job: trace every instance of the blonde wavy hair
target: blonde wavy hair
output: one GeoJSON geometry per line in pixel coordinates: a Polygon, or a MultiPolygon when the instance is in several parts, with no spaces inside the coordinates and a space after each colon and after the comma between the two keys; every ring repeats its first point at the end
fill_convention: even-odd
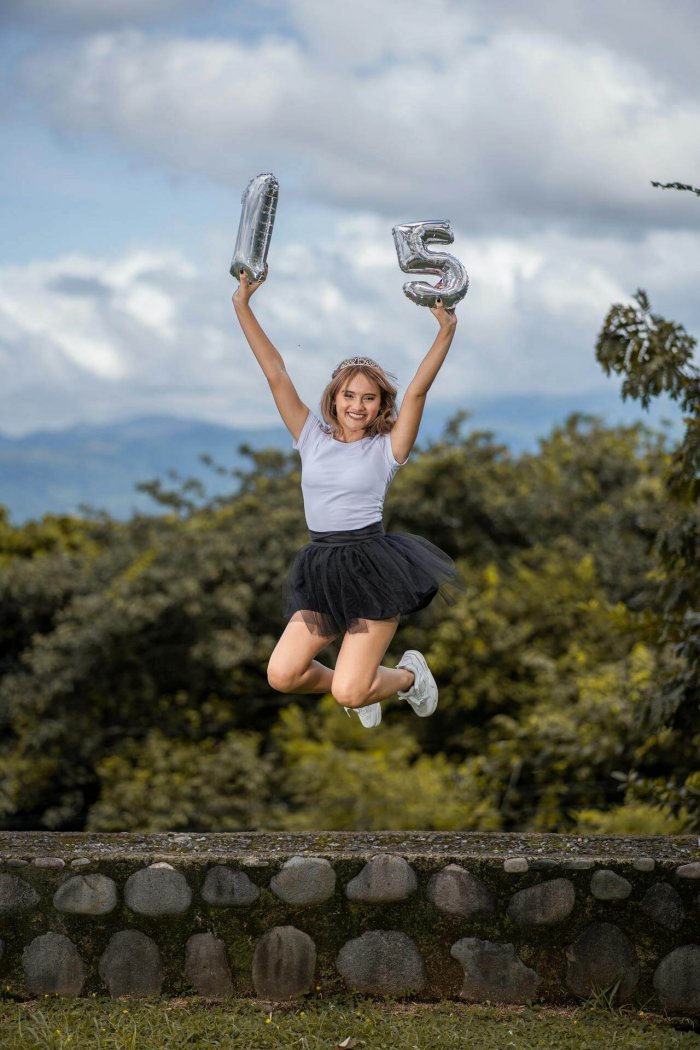
{"type": "Polygon", "coordinates": [[[363,359],[363,364],[358,364],[353,361],[343,362],[334,370],[331,380],[323,391],[320,403],[320,410],[323,418],[335,435],[341,430],[334,405],[336,397],[347,382],[358,373],[378,384],[380,392],[380,407],[376,418],[365,430],[365,436],[369,437],[389,433],[395,424],[397,416],[396,403],[397,391],[395,375],[387,372],[374,362],[369,363],[369,359],[363,359]]]}

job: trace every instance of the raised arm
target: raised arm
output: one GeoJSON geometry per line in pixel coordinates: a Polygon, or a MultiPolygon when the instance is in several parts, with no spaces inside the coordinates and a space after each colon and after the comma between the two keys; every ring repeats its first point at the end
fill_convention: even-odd
{"type": "Polygon", "coordinates": [[[394,457],[399,462],[405,462],[416,440],[428,392],[446,357],[454,336],[457,322],[456,314],[446,310],[440,299],[435,306],[430,308],[439,323],[439,331],[432,345],[408,386],[403,397],[397,420],[391,432],[391,444],[394,457]]]}
{"type": "Polygon", "coordinates": [[[266,335],[252,311],[249,300],[265,278],[258,282],[249,283],[245,272],[241,272],[239,285],[232,298],[237,317],[246,338],[267,379],[280,415],[296,442],[308,415],[308,408],[301,400],[286,370],[283,358],[266,335]]]}

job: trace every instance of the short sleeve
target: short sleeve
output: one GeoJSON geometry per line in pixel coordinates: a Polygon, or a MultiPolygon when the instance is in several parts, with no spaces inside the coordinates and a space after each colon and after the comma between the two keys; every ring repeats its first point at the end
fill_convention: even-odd
{"type": "Polygon", "coordinates": [[[391,436],[389,432],[383,436],[385,456],[390,466],[396,468],[405,465],[409,458],[400,463],[394,456],[391,443],[391,436]]]}
{"type": "Polygon", "coordinates": [[[310,409],[298,438],[292,445],[293,449],[297,450],[301,450],[308,440],[310,433],[315,430],[320,428],[320,422],[310,409]]]}

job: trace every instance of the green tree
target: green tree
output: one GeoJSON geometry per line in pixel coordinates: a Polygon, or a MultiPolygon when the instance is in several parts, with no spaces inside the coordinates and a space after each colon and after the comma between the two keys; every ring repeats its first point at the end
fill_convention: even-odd
{"type": "Polygon", "coordinates": [[[643,638],[655,638],[669,650],[664,672],[649,690],[643,714],[651,742],[640,757],[638,768],[629,771],[627,782],[630,799],[666,804],[676,815],[682,810],[689,812],[690,827],[700,828],[700,542],[700,372],[691,363],[696,341],[682,326],[653,313],[645,291],[637,291],[633,305],[615,304],[610,308],[597,342],[596,352],[603,369],[623,376],[622,397],[638,399],[645,408],[662,392],[678,403],[684,413],[685,428],[682,439],[668,458],[663,478],[666,494],[664,519],[656,533],[650,554],[657,555],[660,571],[654,575],[657,600],[640,614],[636,627],[643,638]]]}
{"type": "Polygon", "coordinates": [[[294,831],[313,829],[339,830],[343,829],[376,830],[397,827],[408,829],[498,829],[501,821],[489,798],[479,793],[477,782],[465,766],[450,762],[443,754],[425,755],[404,721],[385,721],[370,733],[362,727],[355,714],[349,720],[332,696],[314,698],[313,709],[294,702],[282,710],[272,735],[280,798],[271,816],[272,826],[294,831]]]}
{"type": "Polygon", "coordinates": [[[426,652],[438,675],[442,699],[435,717],[421,721],[402,703],[389,704],[380,730],[369,733],[343,715],[330,698],[297,701],[272,691],[266,680],[266,662],[283,625],[280,613],[282,580],[295,552],[305,541],[297,457],[270,450],[252,454],[234,495],[210,499],[200,485],[144,483],[165,513],[119,522],[34,523],[4,534],[5,573],[0,574],[0,629],[6,642],[0,687],[0,819],[9,825],[62,828],[170,827],[373,827],[566,828],[621,801],[618,776],[640,766],[647,749],[664,775],[686,743],[673,735],[662,754],[655,736],[639,732],[639,685],[653,681],[674,654],[651,633],[639,643],[632,627],[661,608],[649,548],[669,511],[661,475],[668,456],[661,438],[640,426],[607,428],[596,417],[573,416],[541,441],[539,451],[514,457],[487,433],[463,434],[458,416],[438,441],[418,451],[396,479],[387,504],[387,527],[426,534],[458,557],[468,590],[452,604],[437,603],[400,627],[386,660],[391,664],[408,647],[426,652]],[[270,779],[254,797],[240,786],[254,783],[255,763],[270,779]],[[356,798],[358,781],[374,789],[356,798]]]}
{"type": "Polygon", "coordinates": [[[272,588],[282,575],[302,532],[297,466],[290,457],[258,453],[236,497],[155,517],[139,516],[124,526],[113,522],[99,539],[70,554],[61,545],[34,555],[28,541],[0,579],[3,636],[8,643],[0,688],[0,819],[11,820],[25,813],[31,821],[47,827],[81,827],[99,792],[98,763],[126,740],[144,738],[155,724],[169,736],[193,741],[237,727],[253,730],[271,725],[279,699],[267,684],[264,665],[282,625],[272,588]]]}
{"type": "Polygon", "coordinates": [[[258,734],[230,731],[219,737],[207,737],[196,740],[172,739],[154,727],[143,740],[127,740],[97,763],[96,770],[101,786],[100,796],[91,808],[85,830],[106,831],[140,830],[146,832],[177,830],[229,831],[258,828],[264,822],[268,811],[271,760],[260,754],[260,738],[258,734]]]}

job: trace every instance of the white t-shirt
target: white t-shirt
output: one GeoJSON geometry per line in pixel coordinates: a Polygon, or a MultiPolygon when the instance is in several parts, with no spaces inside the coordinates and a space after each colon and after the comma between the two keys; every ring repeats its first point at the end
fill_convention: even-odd
{"type": "Polygon", "coordinates": [[[302,479],[301,483],[307,527],[314,532],[325,532],[358,529],[382,520],[384,498],[396,472],[401,464],[394,458],[389,434],[366,437],[353,442],[343,442],[333,438],[331,429],[310,410],[298,439],[292,447],[300,452],[302,464],[302,479]]]}

